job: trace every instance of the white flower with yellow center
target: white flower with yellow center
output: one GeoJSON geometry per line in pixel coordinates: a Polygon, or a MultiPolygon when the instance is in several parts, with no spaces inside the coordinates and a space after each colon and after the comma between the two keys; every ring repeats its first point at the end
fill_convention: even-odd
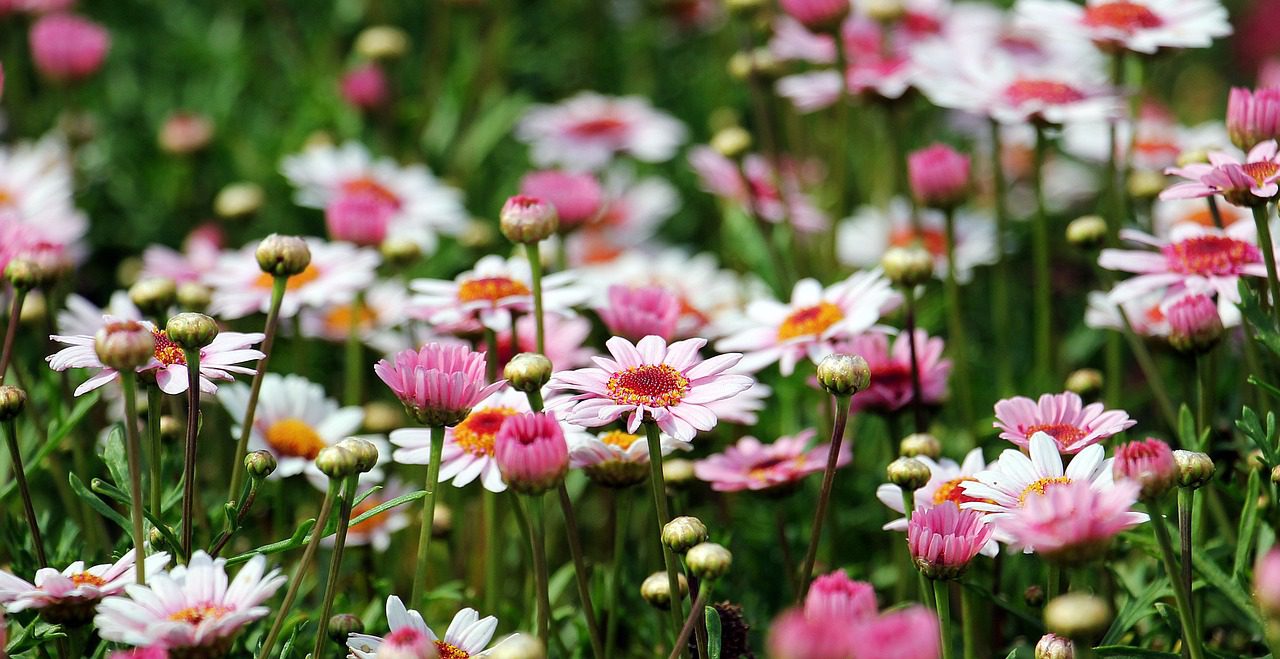
{"type": "MultiPolygon", "coordinates": [[[[494,458],[495,438],[506,419],[531,410],[524,394],[513,389],[504,387],[477,404],[463,421],[446,431],[439,476],[441,481],[452,479],[455,487],[464,487],[479,478],[483,486],[491,492],[503,492],[507,489],[494,458]]],[[[394,461],[404,464],[429,464],[431,447],[430,430],[425,428],[404,428],[391,432],[389,441],[397,447],[393,455],[394,461]]]]}
{"type": "MultiPolygon", "coordinates": [[[[368,288],[375,281],[375,271],[381,261],[377,251],[340,242],[328,242],[308,237],[307,243],[311,256],[310,264],[300,273],[289,278],[280,309],[280,317],[291,318],[303,308],[325,308],[337,304],[349,304],[357,293],[368,288]]],[[[217,267],[207,274],[204,283],[213,289],[209,313],[221,319],[234,319],[257,313],[266,313],[270,307],[274,278],[261,270],[255,255],[257,244],[224,253],[219,259],[217,267]]]]}
{"type": "MultiPolygon", "coordinates": [[[[428,320],[431,324],[450,326],[472,319],[495,331],[504,331],[511,326],[513,312],[527,313],[533,310],[532,277],[528,261],[518,257],[507,259],[490,254],[478,260],[473,269],[462,273],[452,280],[417,279],[410,282],[410,288],[415,292],[414,303],[430,311],[428,320]]],[[[564,312],[588,299],[591,291],[577,284],[577,272],[563,271],[542,277],[543,304],[545,312],[564,312]]]]}
{"type": "MultiPolygon", "coordinates": [[[[567,436],[569,448],[570,466],[574,468],[582,468],[588,476],[598,483],[611,487],[625,487],[643,482],[648,477],[650,457],[648,442],[643,435],[628,433],[621,430],[613,430],[597,434],[582,432],[567,436]]],[[[660,437],[660,447],[664,457],[676,450],[689,451],[693,446],[662,433],[660,437]]]]}

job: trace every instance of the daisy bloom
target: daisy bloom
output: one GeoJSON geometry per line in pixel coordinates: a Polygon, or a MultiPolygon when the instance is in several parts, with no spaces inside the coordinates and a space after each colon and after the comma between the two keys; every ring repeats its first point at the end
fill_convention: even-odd
{"type": "Polygon", "coordinates": [[[357,314],[353,317],[354,303],[337,303],[323,307],[303,309],[300,316],[301,334],[306,337],[323,339],[332,342],[345,342],[352,331],[353,323],[363,342],[375,348],[397,346],[399,341],[394,328],[409,320],[410,298],[402,282],[395,280],[383,280],[375,283],[365,290],[357,314]]]}
{"type": "MultiPolygon", "coordinates": [[[[261,360],[264,353],[250,347],[261,342],[265,336],[260,333],[220,332],[211,344],[200,349],[200,391],[209,395],[218,391],[214,381],[233,381],[233,374],[253,375],[256,369],[237,365],[244,362],[261,360]]],[[[167,394],[176,395],[187,391],[189,377],[184,351],[168,339],[166,332],[148,321],[128,321],[104,314],[99,327],[121,322],[136,322],[151,332],[154,340],[154,355],[149,363],[139,368],[138,372],[151,374],[155,379],[158,387],[167,394]]],[[[115,380],[118,375],[117,371],[102,364],[95,351],[95,335],[51,335],[50,339],[69,346],[45,358],[53,370],[63,371],[69,368],[95,368],[99,371],[76,388],[74,394],[79,396],[115,380]]]]}
{"type": "Polygon", "coordinates": [[[1132,512],[1131,507],[1136,503],[1140,485],[1131,481],[1117,481],[1112,488],[1101,490],[1082,480],[1049,487],[1043,494],[1029,497],[1025,504],[995,522],[1002,534],[1008,537],[1012,546],[1036,553],[1055,563],[1077,565],[1101,558],[1115,535],[1147,520],[1146,514],[1132,512]]]}
{"type": "MultiPolygon", "coordinates": [[[[293,318],[303,307],[322,308],[351,302],[357,293],[367,289],[373,282],[380,257],[376,251],[341,242],[328,242],[308,237],[307,243],[312,259],[304,271],[289,278],[280,309],[281,318],[293,318]]],[[[212,288],[211,314],[226,319],[240,318],[255,313],[266,313],[270,307],[274,277],[262,271],[256,259],[256,245],[249,245],[242,249],[224,253],[215,268],[206,275],[204,282],[212,288]]]]}
{"type": "Polygon", "coordinates": [[[467,346],[430,343],[416,351],[406,350],[396,354],[393,361],[381,360],[374,365],[375,373],[405,405],[406,410],[421,423],[430,426],[452,426],[462,421],[476,405],[505,385],[505,381],[485,384],[486,354],[471,351],[467,346]]]}
{"type": "MultiPolygon", "coordinates": [[[[967,453],[961,464],[945,457],[935,460],[927,456],[915,457],[930,469],[930,479],[925,485],[914,492],[913,501],[916,511],[925,510],[950,501],[958,505],[979,500],[966,494],[962,486],[966,482],[977,482],[976,474],[987,469],[988,465],[983,457],[981,448],[974,448],[967,453]]],[[[876,490],[877,499],[892,511],[903,514],[905,502],[900,486],[890,483],[882,483],[876,490]]],[[[882,529],[903,532],[908,531],[908,519],[904,516],[886,523],[882,529]]],[[[989,540],[981,550],[982,555],[993,556],[998,555],[999,547],[995,540],[989,540]]]]}
{"type": "Polygon", "coordinates": [[[743,210],[760,219],[774,224],[788,222],[798,231],[806,233],[822,232],[829,224],[829,218],[816,204],[806,190],[812,187],[815,174],[812,164],[786,157],[777,171],[761,154],[749,154],[743,157],[741,166],[709,147],[699,146],[690,150],[689,163],[698,175],[702,188],[708,192],[740,206],[743,210]]]}
{"type": "Polygon", "coordinates": [[[804,279],[796,283],[788,305],[764,297],[749,304],[743,318],[738,321],[739,329],[717,342],[717,350],[744,350],[741,368],[754,372],[776,362],[785,377],[794,372],[796,364],[806,356],[816,363],[833,351],[833,342],[839,338],[849,338],[872,327],[884,312],[892,310],[901,298],[878,270],[856,273],[847,279],[825,288],[815,279],[804,279]]]}
{"type": "Polygon", "coordinates": [[[1256,236],[1254,224],[1246,222],[1237,222],[1223,230],[1186,224],[1175,227],[1165,239],[1130,229],[1120,231],[1120,238],[1157,250],[1103,249],[1097,261],[1102,268],[1137,274],[1115,285],[1110,294],[1113,302],[1124,303],[1154,291],[1175,285],[1189,293],[1216,294],[1220,305],[1232,306],[1240,301],[1238,283],[1241,276],[1266,277],[1266,270],[1262,253],[1255,243],[1256,236]]]}
{"type": "Polygon", "coordinates": [[[579,173],[554,170],[544,170],[527,173],[520,181],[520,194],[547,202],[554,207],[558,218],[559,233],[568,233],[596,220],[600,215],[605,203],[603,189],[598,179],[590,173],[579,173]]]}
{"type": "MultiPolygon", "coordinates": [[[[647,440],[642,436],[618,430],[614,430],[597,434],[580,432],[567,435],[571,468],[580,468],[595,482],[610,488],[622,488],[641,483],[649,478],[649,449],[647,440]]],[[[688,451],[692,448],[690,444],[662,434],[660,440],[661,453],[665,456],[676,450],[688,451]]]]}
{"type": "MultiPolygon", "coordinates": [[[[872,410],[887,413],[903,409],[914,400],[914,391],[912,379],[911,341],[907,332],[900,333],[891,341],[887,333],[873,329],[848,340],[838,342],[835,352],[863,356],[871,370],[871,385],[851,399],[853,411],[872,410]]],[[[952,365],[951,360],[943,358],[944,342],[940,337],[930,337],[923,329],[917,329],[914,334],[916,360],[921,388],[922,405],[938,405],[948,397],[948,380],[952,365]]]]}
{"type": "MultiPolygon", "coordinates": [[[[45,620],[52,623],[76,625],[86,623],[93,617],[94,609],[102,598],[123,592],[125,585],[135,582],[135,552],[131,549],[113,564],[103,564],[87,567],[83,561],[76,561],[60,572],[52,568],[42,568],[35,573],[34,584],[6,572],[0,571],[0,602],[10,614],[33,609],[38,611],[45,620]]],[[[168,564],[170,557],[166,552],[158,552],[145,558],[145,574],[149,576],[156,574],[168,564]]]]}
{"type": "Polygon", "coordinates": [[[1277,151],[1277,141],[1273,139],[1259,143],[1250,149],[1243,160],[1228,152],[1218,151],[1208,153],[1209,163],[1195,163],[1180,167],[1172,167],[1166,170],[1167,174],[1178,176],[1189,180],[1169,187],[1160,194],[1160,199],[1182,199],[1208,197],[1219,194],[1231,204],[1251,207],[1263,205],[1275,197],[1280,188],[1280,155],[1277,151]]]}
{"type": "Polygon", "coordinates": [[[221,256],[225,237],[220,227],[215,224],[204,224],[193,230],[184,240],[181,253],[163,245],[150,245],[143,253],[143,268],[140,277],[159,277],[172,280],[176,283],[194,282],[201,283],[206,275],[215,269],[221,256]]]}
{"type": "Polygon", "coordinates": [[[375,659],[379,654],[378,650],[385,643],[395,643],[399,646],[413,647],[423,639],[432,644],[442,658],[461,659],[484,656],[510,638],[505,639],[492,647],[488,647],[499,622],[493,615],[481,619],[474,609],[466,608],[456,613],[443,638],[439,638],[426,624],[419,612],[406,608],[400,598],[394,595],[388,597],[386,604],[386,616],[390,632],[385,638],[363,634],[350,634],[346,645],[354,659],[375,659]]]}
{"type": "Polygon", "coordinates": [[[1102,403],[1084,404],[1079,395],[1073,392],[1064,392],[1059,394],[1044,394],[1036,401],[1021,396],[1000,400],[995,405],[995,427],[1001,430],[1000,437],[1024,448],[1028,446],[1032,436],[1042,433],[1052,438],[1061,453],[1075,454],[1135,425],[1136,421],[1132,419],[1122,410],[1105,410],[1102,403]]]}
{"type": "Polygon", "coordinates": [[[651,334],[659,336],[665,340],[672,340],[681,311],[681,303],[672,292],[661,286],[631,287],[613,285],[608,288],[608,305],[596,310],[610,333],[631,340],[637,340],[651,334]]]}
{"type": "MultiPolygon", "coordinates": [[[[310,467],[320,450],[358,432],[364,419],[363,407],[341,407],[325,394],[324,387],[301,376],[268,373],[264,376],[249,440],[249,450],[267,450],[276,458],[278,466],[269,478],[282,478],[300,474],[310,467]]],[[[244,419],[250,393],[248,385],[238,383],[219,389],[217,397],[232,419],[244,419]]],[[[232,434],[238,436],[241,430],[237,425],[232,434]]]]}
{"type": "MultiPolygon", "coordinates": [[[[519,257],[505,259],[496,255],[488,255],[478,260],[473,269],[461,273],[454,280],[416,279],[409,283],[415,294],[414,303],[430,311],[428,321],[433,324],[451,325],[468,320],[478,320],[483,326],[496,331],[509,329],[513,313],[527,313],[533,310],[532,277],[528,261],[519,257]]],[[[590,292],[578,284],[577,274],[569,270],[542,276],[543,311],[567,311],[572,307],[586,301],[590,292]]]]}
{"type": "MultiPolygon", "coordinates": [[[[919,245],[933,255],[936,277],[944,278],[947,270],[945,219],[941,212],[933,209],[917,209],[913,217],[912,206],[905,198],[893,198],[886,207],[868,205],[860,208],[849,218],[837,225],[836,250],[838,258],[846,265],[859,268],[875,267],[889,248],[919,245]]],[[[996,248],[994,224],[990,216],[981,212],[962,210],[955,213],[956,244],[955,249],[957,279],[962,283],[969,282],[975,267],[996,262],[999,255],[996,248]]]]}
{"type": "Polygon", "coordinates": [[[572,393],[562,405],[567,413],[566,421],[586,427],[599,427],[626,416],[626,430],[634,434],[642,420],[655,422],[658,428],[679,440],[691,441],[698,431],[709,431],[716,425],[717,416],[706,404],[731,397],[749,388],[754,381],[751,377],[727,373],[743,358],[741,354],[723,354],[703,361],[697,352],[706,345],[705,339],[688,339],[669,344],[659,337],[650,335],[634,344],[620,337],[612,337],[605,343],[613,359],[602,357],[593,358],[598,367],[556,372],[548,386],[550,390],[572,393]]]}
{"type": "MultiPolygon", "coordinates": [[[[565,316],[555,313],[544,313],[544,344],[542,354],[548,358],[556,368],[576,368],[589,365],[596,352],[587,342],[592,329],[591,321],[582,316],[565,316]]],[[[497,356],[499,373],[513,356],[522,352],[536,352],[536,317],[531,314],[522,314],[513,324],[516,345],[512,345],[513,333],[511,329],[497,333],[498,352],[497,356]]]]}
{"type": "Polygon", "coordinates": [[[544,248],[549,256],[555,254],[555,240],[565,240],[569,265],[574,267],[613,261],[629,250],[650,244],[660,225],[674,215],[681,205],[680,198],[674,186],[665,179],[653,176],[638,178],[627,168],[614,166],[604,174],[605,200],[602,213],[592,222],[569,234],[544,241],[544,248]]]}
{"type": "Polygon", "coordinates": [[[127,292],[122,290],[113,292],[106,307],[100,308],[87,299],[75,293],[69,294],[65,301],[64,308],[57,314],[57,330],[64,335],[93,335],[103,326],[103,316],[111,316],[121,320],[143,320],[143,314],[133,303],[127,292]]]}
{"type": "Polygon", "coordinates": [[[804,602],[804,615],[811,619],[828,619],[849,622],[866,620],[875,616],[879,610],[873,586],[868,582],[851,580],[843,570],[837,570],[813,579],[804,602]]]}
{"type": "MultiPolygon", "coordinates": [[[[789,493],[805,476],[824,471],[830,450],[830,444],[824,444],[810,448],[816,432],[810,428],[794,435],[780,437],[767,445],[750,436],[744,437],[720,453],[711,455],[694,463],[694,472],[699,479],[708,482],[714,491],[731,492],[748,490],[772,493],[789,493]]],[[[852,459],[851,448],[842,444],[836,467],[846,466],[852,459]]]]}
{"type": "Polygon", "coordinates": [[[918,510],[912,514],[908,527],[908,546],[916,567],[930,579],[955,579],[966,570],[970,562],[990,540],[993,530],[987,523],[979,511],[959,508],[954,501],[945,501],[939,505],[918,510]]]}
{"type": "MultiPolygon", "coordinates": [[[[434,251],[438,234],[457,235],[466,228],[469,217],[462,203],[462,192],[437,180],[424,165],[402,166],[388,158],[375,159],[360,143],[348,142],[341,146],[315,145],[298,154],[286,157],[281,164],[281,172],[298,189],[294,199],[300,206],[324,209],[331,237],[337,240],[348,240],[363,245],[376,246],[388,238],[409,240],[417,244],[428,254],[434,251]]],[[[312,247],[313,267],[316,263],[316,250],[312,247]]]]}
{"type": "Polygon", "coordinates": [[[266,557],[258,554],[244,564],[230,584],[225,569],[226,559],[213,559],[203,551],[196,551],[187,564],[149,578],[149,585],[125,585],[126,596],[108,597],[101,602],[93,624],[104,640],[136,646],[164,645],[172,651],[202,652],[215,656],[227,652],[240,628],[268,615],[271,611],[263,604],[287,579],[276,569],[266,573],[266,557]]]}
{"type": "Polygon", "coordinates": [[[556,105],[538,105],[529,110],[516,127],[516,137],[530,146],[530,158],[539,167],[558,166],[580,170],[599,170],[618,155],[626,155],[644,162],[661,162],[671,159],[686,137],[686,129],[678,120],[653,108],[647,99],[635,96],[623,97],[610,97],[591,92],[583,92],[556,105]]]}
{"type": "Polygon", "coordinates": [[[57,246],[69,252],[72,257],[78,257],[83,250],[80,244],[88,229],[88,218],[74,206],[74,172],[68,148],[58,139],[46,138],[34,143],[0,147],[0,268],[4,267],[10,259],[41,244],[57,246]]]}
{"type": "Polygon", "coordinates": [[[809,617],[801,607],[794,607],[781,614],[771,622],[767,637],[768,656],[777,659],[851,659],[859,646],[856,631],[848,621],[821,617],[809,617]]]}
{"type": "Polygon", "coordinates": [[[1109,293],[1097,291],[1090,292],[1087,297],[1088,303],[1084,319],[1086,327],[1098,329],[1107,329],[1122,332],[1126,331],[1126,318],[1129,325],[1138,336],[1147,337],[1166,337],[1171,330],[1162,305],[1166,299],[1166,289],[1161,288],[1118,304],[1109,293]],[[1123,318],[1120,311],[1124,311],[1123,318]]]}
{"type": "Polygon", "coordinates": [[[1087,39],[1105,51],[1130,51],[1152,55],[1162,49],[1205,48],[1216,38],[1227,36],[1232,32],[1226,9],[1216,0],[1088,0],[1083,6],[1064,0],[1019,0],[1014,9],[1018,22],[1029,29],[1038,31],[1050,38],[1073,39],[1087,39]]]}

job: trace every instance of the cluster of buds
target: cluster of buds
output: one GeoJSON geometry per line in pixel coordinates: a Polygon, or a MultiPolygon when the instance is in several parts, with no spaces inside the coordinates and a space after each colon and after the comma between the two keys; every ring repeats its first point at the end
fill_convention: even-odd
{"type": "Polygon", "coordinates": [[[378,462],[379,453],[375,445],[368,441],[357,437],[349,437],[332,446],[326,447],[319,452],[315,460],[316,467],[330,479],[341,479],[370,471],[378,462]]]}
{"type": "MultiPolygon", "coordinates": [[[[640,594],[645,601],[655,608],[662,610],[670,609],[672,598],[667,574],[664,570],[652,574],[645,578],[640,587],[640,594]]],[[[679,599],[684,599],[688,593],[688,583],[686,577],[682,574],[678,574],[679,599]]]]}

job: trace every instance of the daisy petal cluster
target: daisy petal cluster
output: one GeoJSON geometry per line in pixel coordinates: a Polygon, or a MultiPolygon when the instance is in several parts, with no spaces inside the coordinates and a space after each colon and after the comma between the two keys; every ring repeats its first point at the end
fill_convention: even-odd
{"type": "Polygon", "coordinates": [[[1127,413],[1121,410],[1106,410],[1101,402],[1084,405],[1079,395],[1071,391],[1058,394],[1044,394],[1036,401],[1021,396],[1002,400],[995,404],[995,427],[1001,430],[1000,437],[1022,447],[1028,447],[1034,435],[1043,434],[1053,439],[1059,451],[1065,454],[1075,454],[1135,425],[1136,421],[1129,418],[1127,413]]]}
{"type": "Polygon", "coordinates": [[[1047,560],[1072,566],[1102,558],[1115,535],[1147,520],[1147,515],[1130,511],[1137,499],[1139,484],[1129,481],[1118,482],[1111,488],[1100,490],[1083,481],[1074,481],[1049,488],[1041,495],[1029,497],[1024,505],[996,522],[1001,534],[1009,538],[1010,545],[1042,556],[1047,560]]]}
{"type": "Polygon", "coordinates": [[[455,614],[443,637],[439,637],[426,623],[418,611],[407,608],[398,596],[388,596],[385,609],[389,633],[383,637],[354,633],[349,635],[346,645],[352,657],[359,659],[375,659],[383,655],[379,650],[384,644],[391,643],[399,647],[413,647],[424,642],[442,657],[461,658],[484,656],[513,637],[508,637],[490,647],[490,643],[499,622],[495,616],[480,617],[474,609],[464,608],[455,614]]]}
{"type": "MultiPolygon", "coordinates": [[[[816,431],[809,429],[792,436],[779,437],[767,445],[752,437],[744,437],[723,451],[695,462],[694,469],[698,478],[711,484],[711,488],[716,491],[729,492],[746,490],[777,493],[790,492],[805,476],[823,471],[829,458],[830,444],[811,447],[816,431]]],[[[836,467],[846,466],[853,458],[849,444],[842,444],[836,467]]]]}
{"type": "MultiPolygon", "coordinates": [[[[79,625],[86,623],[93,617],[96,606],[103,598],[122,593],[126,585],[135,582],[135,552],[131,550],[114,563],[86,566],[85,561],[75,561],[61,571],[50,568],[42,568],[36,572],[32,583],[0,570],[0,601],[10,614],[28,610],[37,610],[45,620],[54,623],[79,625]]],[[[165,552],[158,552],[145,557],[144,574],[154,575],[166,567],[171,557],[165,552]]]]}

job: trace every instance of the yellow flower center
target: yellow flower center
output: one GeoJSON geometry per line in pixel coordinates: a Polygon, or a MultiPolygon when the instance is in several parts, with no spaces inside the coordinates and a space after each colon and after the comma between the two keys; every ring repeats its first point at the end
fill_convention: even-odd
{"type": "Polygon", "coordinates": [[[327,444],[310,425],[300,419],[288,418],[273,423],[265,432],[265,440],[277,454],[290,457],[302,457],[312,461],[327,444]]]}
{"type": "MultiPolygon", "coordinates": [[[[324,320],[326,329],[331,333],[344,335],[350,332],[353,322],[352,305],[338,305],[326,314],[324,320]]],[[[367,304],[360,304],[358,317],[356,321],[358,329],[364,330],[373,327],[377,320],[377,314],[367,304]]]]}
{"type": "Polygon", "coordinates": [[[494,455],[495,438],[505,420],[519,413],[516,409],[509,407],[489,407],[472,411],[461,423],[454,427],[453,440],[460,448],[477,457],[490,457],[494,455]]]}
{"type": "Polygon", "coordinates": [[[507,277],[488,277],[465,281],[459,285],[457,295],[459,301],[463,303],[481,301],[495,303],[508,297],[530,295],[530,289],[523,283],[507,277]]]}
{"type": "MultiPolygon", "coordinates": [[[[298,289],[318,279],[320,275],[319,269],[313,264],[309,264],[301,273],[288,278],[286,285],[286,290],[293,291],[298,289]]],[[[257,277],[254,283],[255,287],[260,289],[271,290],[274,284],[274,276],[264,272],[257,277]]]]}
{"type": "Polygon", "coordinates": [[[471,655],[462,649],[443,640],[436,640],[435,645],[440,659],[469,659],[471,655]]]}
{"type": "Polygon", "coordinates": [[[978,498],[966,495],[961,485],[966,482],[976,482],[977,479],[970,477],[964,476],[949,480],[942,484],[934,494],[932,498],[934,506],[950,501],[958,505],[969,502],[985,501],[985,499],[978,498]]]}
{"type": "Polygon", "coordinates": [[[233,610],[231,608],[217,605],[202,605],[185,608],[169,615],[168,619],[172,621],[183,622],[194,625],[198,625],[206,619],[215,619],[220,618],[233,610]]]}
{"type": "Polygon", "coordinates": [[[605,433],[599,437],[600,441],[606,444],[620,449],[624,451],[629,449],[636,441],[640,440],[640,436],[616,430],[605,433]]]}
{"type": "Polygon", "coordinates": [[[827,329],[844,318],[843,312],[836,305],[823,301],[817,305],[800,309],[791,313],[780,325],[777,335],[779,340],[786,340],[798,337],[819,336],[827,329]]]}
{"type": "Polygon", "coordinates": [[[177,364],[186,365],[186,360],[184,352],[180,347],[167,337],[166,331],[162,330],[152,330],[154,342],[154,357],[163,364],[167,366],[177,364]]]}
{"type": "Polygon", "coordinates": [[[99,587],[103,586],[107,583],[105,579],[87,572],[81,572],[70,576],[70,580],[77,586],[88,585],[99,587]]]}
{"type": "Polygon", "coordinates": [[[1020,495],[1018,501],[1019,508],[1024,505],[1029,497],[1033,495],[1039,496],[1043,495],[1050,489],[1054,487],[1072,482],[1070,478],[1063,476],[1057,477],[1047,477],[1038,479],[1027,486],[1020,495]]]}

